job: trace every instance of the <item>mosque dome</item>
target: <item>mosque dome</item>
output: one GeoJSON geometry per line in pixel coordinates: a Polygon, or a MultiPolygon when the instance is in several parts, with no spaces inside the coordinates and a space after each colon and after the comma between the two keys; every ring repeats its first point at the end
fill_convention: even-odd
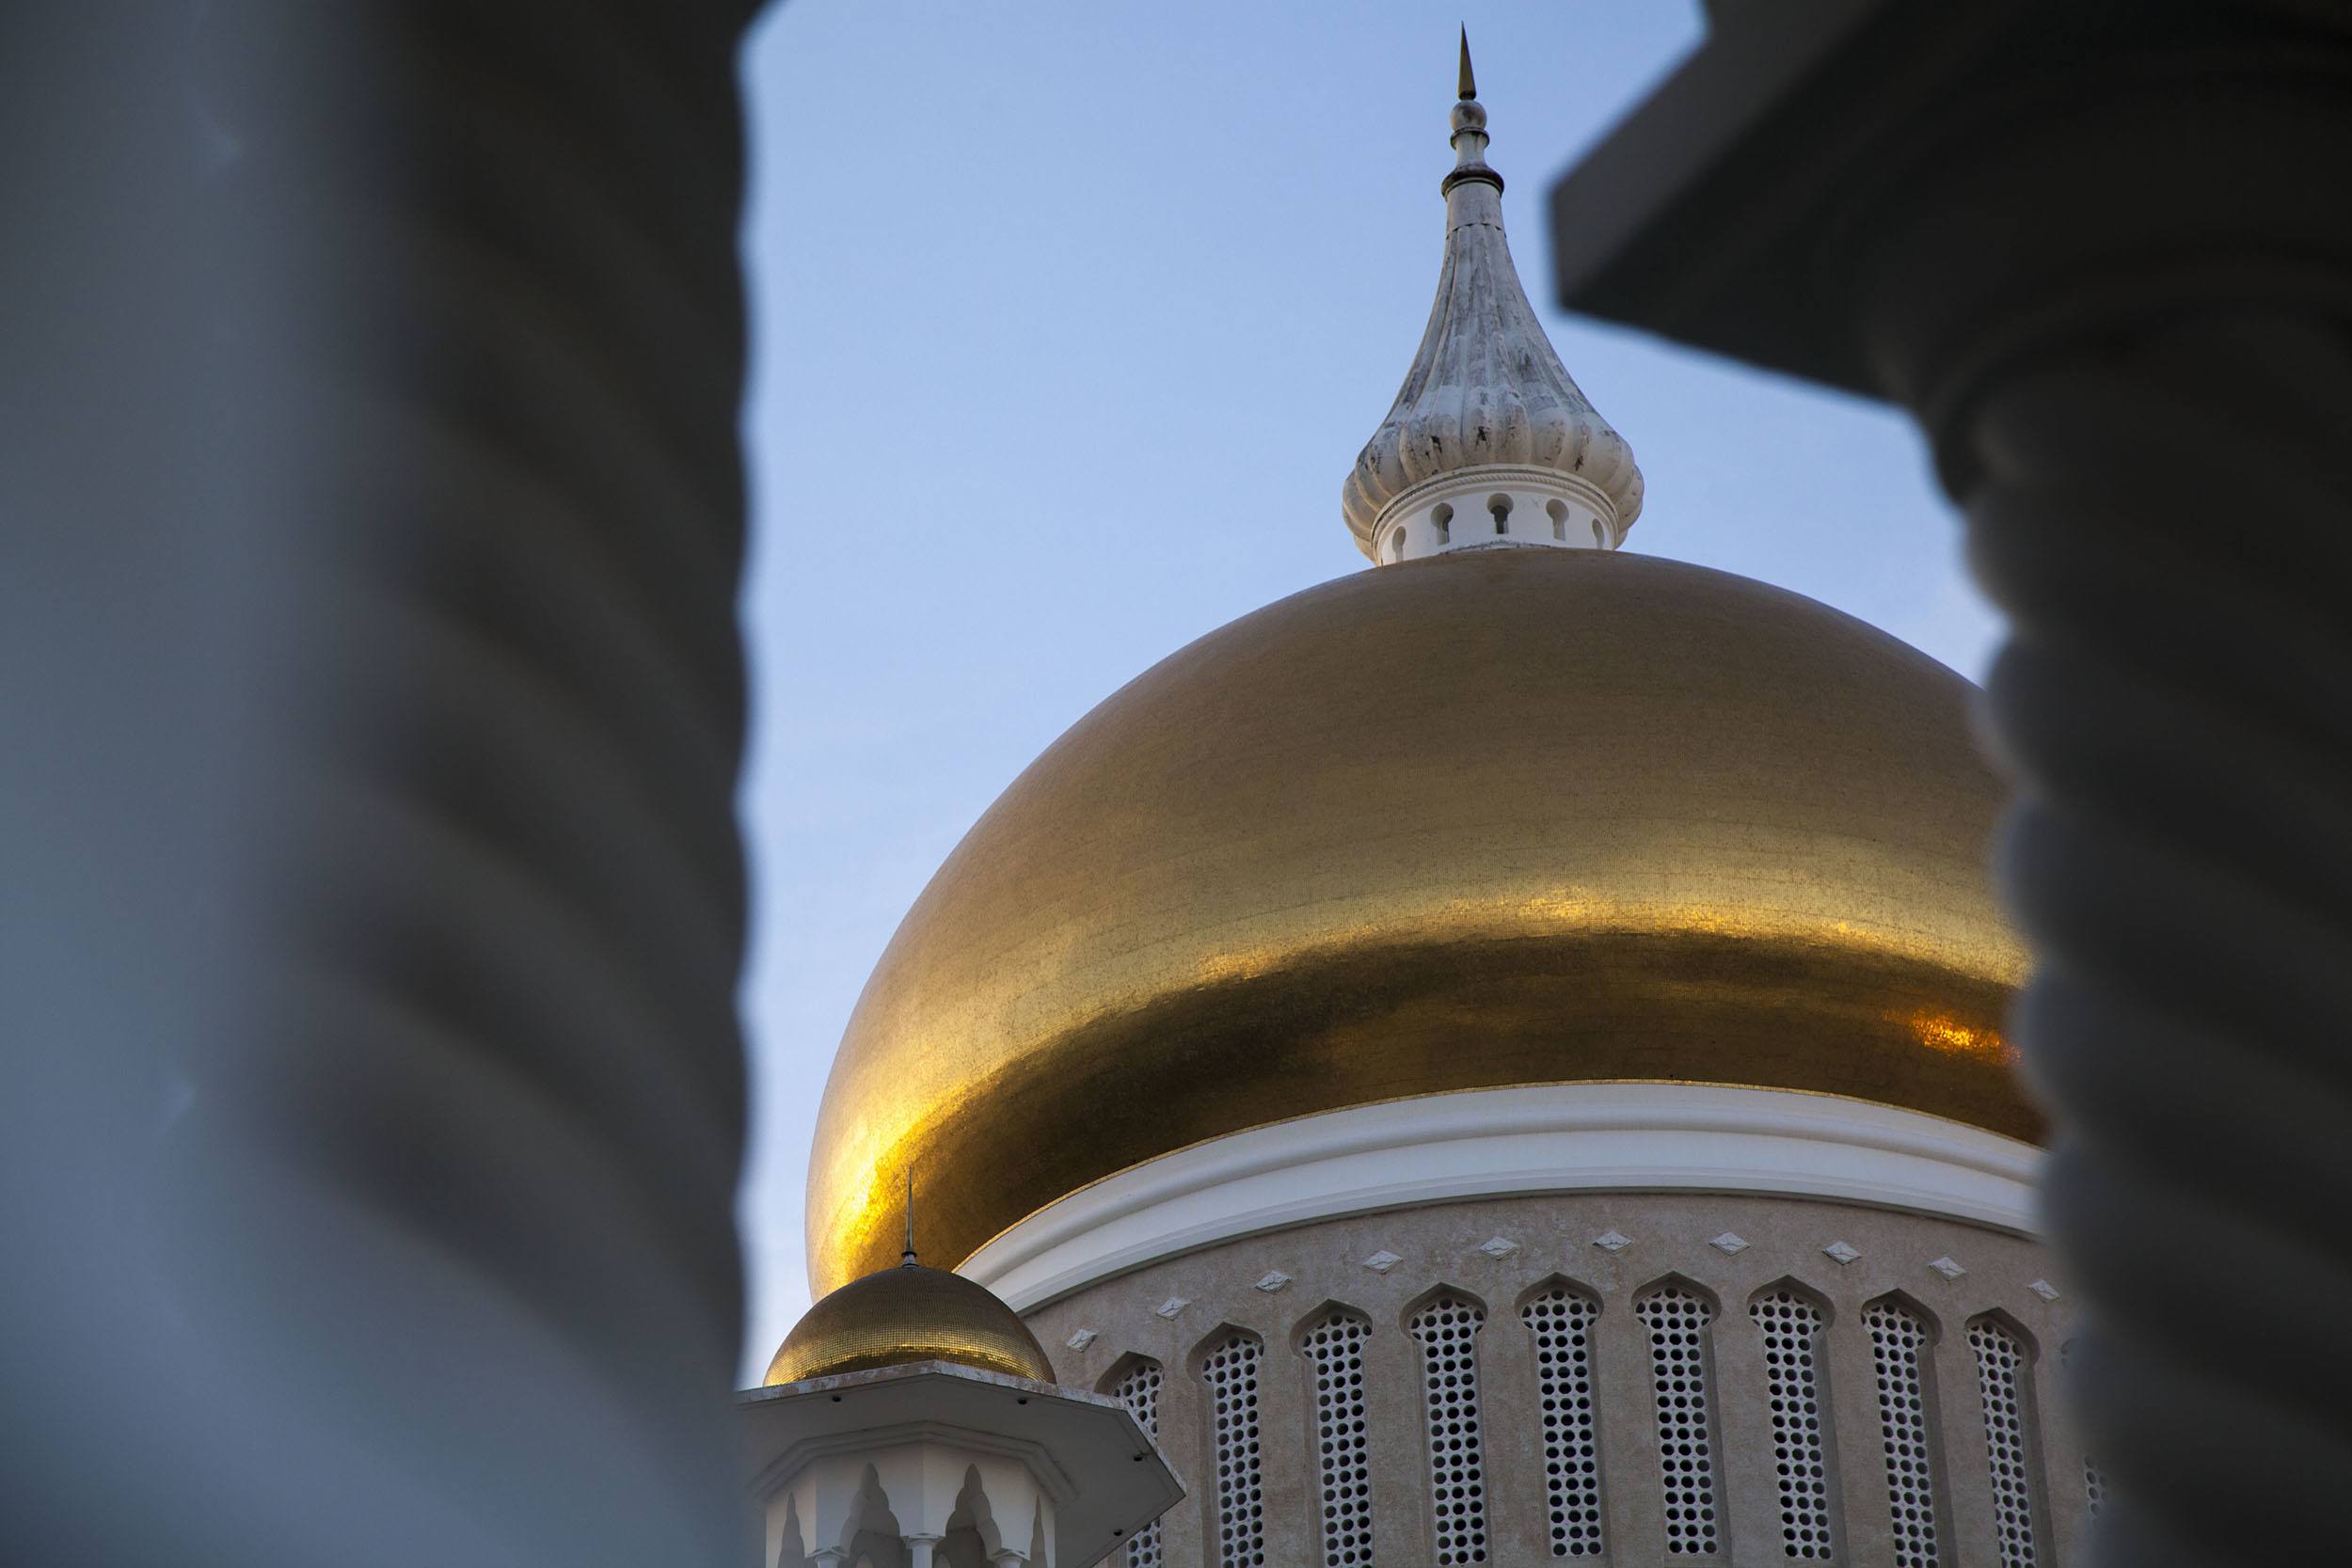
{"type": "Polygon", "coordinates": [[[899,1182],[919,1168],[932,1244],[959,1264],[1042,1208],[1153,1159],[1275,1123],[1451,1093],[1540,1085],[1677,1084],[1843,1096],[2030,1141],[2041,1125],[2016,1085],[1999,1027],[2025,958],[1994,906],[1983,851],[2003,793],[1970,744],[1965,680],[1887,635],[1802,596],[1692,564],[1615,554],[1644,498],[1634,456],[1562,369],[1513,271],[1465,40],[1444,194],[1449,231],[1437,305],[1404,388],[1344,484],[1342,513],[1375,568],[1292,596],[1193,642],[1108,698],[1035,762],[972,829],[911,911],[865,988],[834,1066],[813,1148],[807,1222],[812,1278],[821,1289],[887,1262],[899,1182]]]}
{"type": "MultiPolygon", "coordinates": [[[[1854,1557],[1889,1539],[2064,1555],[2098,1510],[2103,1476],[2034,1384],[2038,1345],[2066,1358],[2075,1289],[2033,1240],[2042,1128],[2001,1033],[2026,959],[1994,903],[1985,849],[2005,793],[1971,744],[1968,682],[1895,638],[1804,596],[1695,564],[1621,552],[1644,495],[1632,452],[1561,368],[1512,270],[1464,36],[1439,300],[1405,386],[1343,486],[1341,512],[1373,566],[1250,613],[1163,659],[1082,717],[981,816],[908,912],[855,1006],[817,1119],[805,1230],[819,1303],[780,1353],[770,1381],[937,1353],[937,1309],[862,1296],[899,1290],[919,1175],[925,1241],[986,1323],[1022,1314],[1081,1397],[1200,1461],[1190,1505],[1152,1524],[1118,1522],[1135,1561],[1532,1561],[1566,1556],[1854,1557]],[[1907,1456],[1849,1499],[1830,1479],[1838,1451],[1907,1456]],[[1830,1394],[1838,1369],[1860,1369],[1861,1402],[1830,1394]]],[[[882,1377],[773,1397],[841,1421],[861,1395],[958,1380],[882,1377]]],[[[863,1459],[837,1460],[837,1492],[868,1497],[863,1459]]],[[[1125,1440],[1104,1449],[1118,1474],[1149,1456],[1125,1440]]],[[[767,1506],[773,1541],[794,1518],[781,1491],[767,1506]]]]}
{"type": "Polygon", "coordinates": [[[833,1069],[815,1140],[808,1214],[812,1275],[822,1288],[888,1259],[901,1173],[921,1170],[933,1247],[957,1260],[1042,1206],[1142,1161],[1242,1130],[1335,1109],[1474,1088],[1601,1081],[1691,1082],[1849,1096],[2031,1140],[2041,1126],[2014,1082],[1999,1028],[2025,958],[1994,905],[1983,850],[2002,793],[1969,741],[1966,681],[1890,636],[1803,596],[1696,565],[1589,548],[1479,548],[1380,566],[1298,594],[1209,634],[1117,691],[1040,757],[977,823],[912,909],[864,990],[833,1069]]]}
{"type": "Polygon", "coordinates": [[[1031,1332],[1012,1309],[981,1286],[953,1273],[922,1266],[909,1253],[901,1262],[850,1281],[817,1301],[789,1333],[768,1367],[763,1384],[774,1386],[819,1377],[927,1361],[942,1361],[1048,1384],[1055,1380],[1052,1365],[1031,1332]]]}

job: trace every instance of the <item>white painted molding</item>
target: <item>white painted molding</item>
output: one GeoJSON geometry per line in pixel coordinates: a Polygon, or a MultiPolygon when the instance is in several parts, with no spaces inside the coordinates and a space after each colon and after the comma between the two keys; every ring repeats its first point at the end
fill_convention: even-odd
{"type": "Polygon", "coordinates": [[[2037,1234],[2033,1194],[2042,1151],[2013,1139],[1928,1115],[1817,1094],[1692,1085],[1625,1083],[1509,1087],[1425,1097],[1309,1117],[1210,1141],[1137,1165],[1058,1200],[993,1239],[959,1268],[1022,1312],[1120,1273],[1225,1241],[1338,1216],[1527,1192],[1703,1191],[1795,1196],[1956,1218],[2028,1237],[2037,1234]]]}
{"type": "Polygon", "coordinates": [[[736,1398],[743,1469],[750,1497],[764,1515],[765,1563],[834,1562],[841,1568],[858,1532],[871,1527],[908,1544],[939,1542],[967,1505],[977,1471],[984,1546],[1036,1564],[1102,1562],[1130,1535],[1181,1499],[1184,1489],[1132,1413],[1109,1396],[930,1360],[746,1391],[736,1398]]]}
{"type": "Polygon", "coordinates": [[[1390,564],[1458,550],[1503,547],[1554,547],[1614,549],[1622,543],[1625,531],[1616,524],[1614,504],[1599,487],[1577,476],[1518,466],[1484,465],[1445,472],[1408,487],[1380,511],[1372,532],[1375,563],[1390,564]],[[1489,509],[1499,502],[1507,515],[1498,521],[1489,509]]]}

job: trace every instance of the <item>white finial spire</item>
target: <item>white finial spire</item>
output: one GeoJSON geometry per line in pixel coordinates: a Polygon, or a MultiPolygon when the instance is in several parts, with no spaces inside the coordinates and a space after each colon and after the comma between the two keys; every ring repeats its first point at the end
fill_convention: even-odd
{"type": "Polygon", "coordinates": [[[1615,548],[1640,513],[1644,485],[1630,451],[1567,375],[1525,295],[1509,253],[1501,217],[1502,176],[1485,163],[1486,115],[1477,99],[1465,30],[1461,41],[1459,100],[1450,117],[1456,165],[1440,184],[1448,209],[1448,230],[1437,300],[1422,341],[1389,416],[1359,455],[1343,489],[1343,512],[1360,548],[1379,564],[1467,547],[1525,546],[1615,548]]]}

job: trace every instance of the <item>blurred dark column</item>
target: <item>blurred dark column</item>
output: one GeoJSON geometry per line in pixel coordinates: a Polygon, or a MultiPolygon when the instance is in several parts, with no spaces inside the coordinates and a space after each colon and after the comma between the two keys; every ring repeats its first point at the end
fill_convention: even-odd
{"type": "Polygon", "coordinates": [[[734,1564],[744,1551],[731,1407],[741,1300],[732,1212],[745,1108],[734,998],[744,896],[733,810],[743,696],[736,610],[743,511],[736,415],[744,345],[736,231],[743,166],[734,55],[752,0],[89,4],[6,8],[8,394],[0,478],[8,507],[7,1040],[14,1080],[0,1110],[9,1255],[0,1295],[12,1460],[0,1484],[11,1562],[734,1564]]]}
{"type": "MultiPolygon", "coordinates": [[[[196,1514],[206,1460],[156,1262],[152,1173],[177,1045],[236,1028],[231,974],[250,954],[221,838],[240,739],[225,702],[239,672],[237,531],[205,493],[199,313],[208,279],[191,259],[197,151],[188,107],[187,12],[137,0],[30,0],[0,8],[0,1559],[29,1563],[151,1563],[215,1532],[196,1514]]],[[[202,1544],[184,1561],[228,1560],[202,1544]]]]}
{"type": "Polygon", "coordinates": [[[1561,295],[1571,308],[1910,407],[1933,441],[1943,483],[1966,513],[1973,563],[2013,624],[1987,693],[1992,736],[2020,791],[2001,848],[2003,885],[2040,960],[2019,1023],[2029,1069],[2063,1129],[2044,1196],[2053,1241],[2094,1315],[2077,1387],[2089,1446],[2121,1495],[2092,1535],[2100,1563],[2273,1562],[2341,1557],[2343,1488],[2352,1478],[2352,1363],[2328,1351],[2352,1288],[2352,10],[2330,3],[1764,0],[1722,8],[1711,40],[1552,194],[1561,295]]]}

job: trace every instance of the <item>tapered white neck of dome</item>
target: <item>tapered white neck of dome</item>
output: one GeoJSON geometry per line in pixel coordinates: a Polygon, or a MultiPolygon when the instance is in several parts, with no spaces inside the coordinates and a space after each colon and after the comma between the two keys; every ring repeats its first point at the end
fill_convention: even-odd
{"type": "Polygon", "coordinates": [[[1440,184],[1449,220],[1437,299],[1422,342],[1391,412],[1361,452],[1343,488],[1343,512],[1360,549],[1380,565],[1458,549],[1528,546],[1616,548],[1641,512],[1644,483],[1629,446],[1591,404],[1562,365],[1527,298],[1510,256],[1501,212],[1502,176],[1485,163],[1486,115],[1477,100],[1465,35],[1461,54],[1460,97],[1450,117],[1456,165],[1440,184]]]}

